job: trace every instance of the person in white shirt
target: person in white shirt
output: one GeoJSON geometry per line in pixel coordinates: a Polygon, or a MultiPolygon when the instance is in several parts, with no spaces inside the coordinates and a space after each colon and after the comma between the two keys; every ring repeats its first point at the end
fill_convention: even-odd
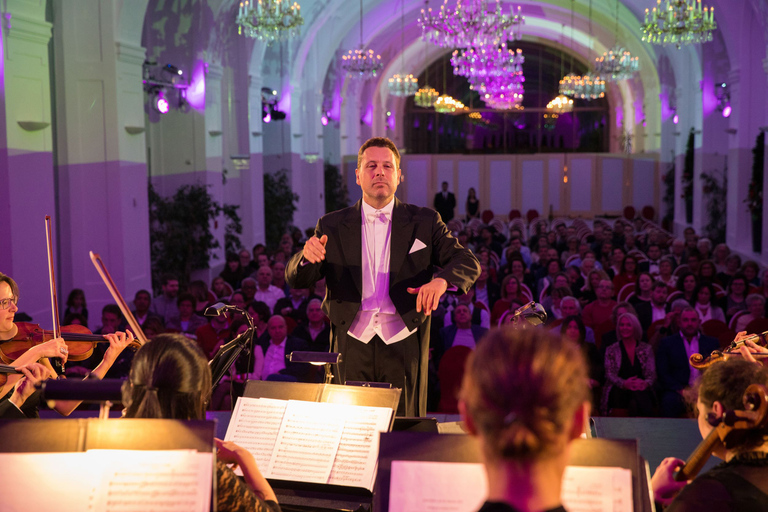
{"type": "MultiPolygon", "coordinates": [[[[277,287],[272,284],[273,278],[273,274],[271,268],[267,266],[262,266],[256,271],[257,279],[256,277],[257,286],[256,291],[253,297],[253,300],[261,301],[267,304],[272,312],[278,300],[285,297],[283,290],[277,287]]],[[[247,302],[250,302],[247,297],[246,298],[247,302]]]]}
{"type": "Polygon", "coordinates": [[[397,414],[413,416],[426,414],[430,316],[450,284],[465,293],[473,284],[480,272],[478,261],[473,254],[458,243],[434,210],[401,203],[394,195],[402,176],[399,151],[390,139],[377,137],[366,141],[358,152],[356,179],[362,190],[362,200],[350,207],[323,216],[318,222],[315,233],[291,259],[286,267],[286,280],[292,288],[308,288],[325,277],[327,290],[323,307],[332,323],[332,350],[342,353],[343,361],[339,366],[338,379],[389,383],[403,390],[397,414]]]}

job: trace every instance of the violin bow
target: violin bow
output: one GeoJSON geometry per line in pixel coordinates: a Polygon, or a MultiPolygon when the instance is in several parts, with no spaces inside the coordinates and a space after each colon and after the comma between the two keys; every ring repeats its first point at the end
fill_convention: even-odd
{"type": "MultiPolygon", "coordinates": [[[[59,314],[54,267],[53,240],[52,216],[46,215],[45,220],[48,259],[49,273],[49,278],[51,298],[53,322],[53,338],[61,338],[61,329],[59,319],[59,314]]],[[[62,374],[64,372],[64,365],[62,362],[61,367],[62,374]]],[[[47,365],[50,367],[50,363],[47,365]]],[[[53,368],[48,369],[53,370],[53,368]]]]}
{"type": "Polygon", "coordinates": [[[129,325],[139,343],[143,345],[147,343],[147,339],[140,325],[130,310],[111,277],[99,254],[89,251],[90,258],[103,281],[113,297],[129,325]]]}

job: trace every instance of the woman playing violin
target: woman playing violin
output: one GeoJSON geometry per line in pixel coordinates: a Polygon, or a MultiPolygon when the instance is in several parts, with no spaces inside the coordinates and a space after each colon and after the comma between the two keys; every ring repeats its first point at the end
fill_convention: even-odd
{"type": "MultiPolygon", "coordinates": [[[[685,463],[681,459],[668,458],[663,461],[653,476],[652,483],[657,502],[670,505],[666,510],[670,512],[680,512],[695,511],[699,512],[716,511],[752,512],[768,510],[768,428],[738,431],[741,437],[729,450],[721,446],[712,453],[725,461],[689,483],[674,481],[674,471],[685,463]],[[673,495],[683,486],[677,497],[673,495]]],[[[744,410],[742,398],[748,386],[752,384],[768,385],[768,370],[746,354],[744,358],[733,358],[715,364],[706,370],[701,379],[697,404],[699,429],[704,438],[715,428],[706,420],[710,413],[719,419],[728,410],[744,410]]],[[[766,351],[750,342],[745,342],[754,351],[766,351]]]]}
{"type": "MultiPolygon", "coordinates": [[[[0,349],[3,341],[11,340],[18,332],[18,328],[13,321],[18,308],[19,288],[15,281],[7,275],[0,273],[0,349]]],[[[41,359],[48,358],[59,358],[64,364],[67,360],[69,351],[66,342],[61,338],[55,338],[43,343],[33,345],[10,364],[16,367],[24,367],[41,359]]],[[[124,348],[134,341],[134,337],[132,333],[119,332],[114,334],[104,335],[110,346],[106,351],[103,360],[91,373],[92,378],[102,379],[124,348]]],[[[38,417],[37,407],[39,402],[39,392],[25,400],[21,409],[27,417],[38,417]]],[[[0,397],[7,398],[11,389],[22,376],[18,375],[10,375],[4,385],[0,387],[0,397]]],[[[55,409],[65,416],[70,414],[80,402],[58,402],[55,409]]]]}

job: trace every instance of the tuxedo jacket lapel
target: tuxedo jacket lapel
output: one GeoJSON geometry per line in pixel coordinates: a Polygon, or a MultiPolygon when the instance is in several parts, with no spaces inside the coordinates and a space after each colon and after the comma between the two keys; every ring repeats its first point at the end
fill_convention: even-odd
{"type": "Polygon", "coordinates": [[[408,254],[409,246],[415,226],[412,224],[412,220],[405,207],[396,197],[392,216],[390,240],[390,288],[395,282],[401,267],[408,254]]]}
{"type": "Polygon", "coordinates": [[[339,242],[341,246],[345,261],[351,274],[359,294],[362,296],[362,256],[361,252],[362,238],[361,232],[362,230],[361,201],[358,201],[354,208],[350,209],[348,214],[339,227],[339,242]]]}

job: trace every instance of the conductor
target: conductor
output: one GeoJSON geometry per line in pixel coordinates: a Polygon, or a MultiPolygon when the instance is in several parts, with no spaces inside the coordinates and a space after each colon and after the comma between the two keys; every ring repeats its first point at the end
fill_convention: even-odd
{"type": "Polygon", "coordinates": [[[393,196],[401,180],[400,155],[392,140],[377,137],[367,140],[358,151],[356,182],[361,186],[363,198],[353,206],[327,214],[318,221],[314,234],[286,266],[286,280],[291,287],[304,289],[325,276],[327,289],[323,307],[331,322],[331,350],[341,352],[342,359],[336,379],[389,383],[403,389],[397,415],[426,415],[427,375],[430,317],[450,284],[465,293],[480,274],[480,267],[474,255],[454,238],[434,210],[403,203],[393,196]]]}

